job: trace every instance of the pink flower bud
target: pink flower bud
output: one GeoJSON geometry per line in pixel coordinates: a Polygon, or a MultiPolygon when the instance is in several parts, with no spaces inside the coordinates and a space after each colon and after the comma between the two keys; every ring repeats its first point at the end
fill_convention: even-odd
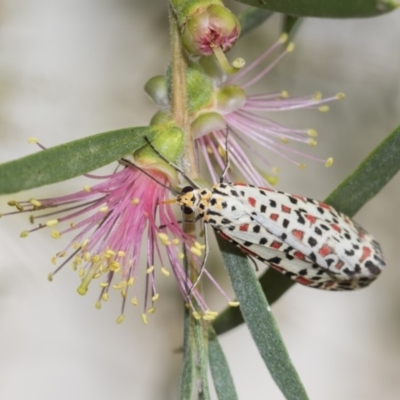
{"type": "Polygon", "coordinates": [[[188,18],[185,24],[183,25],[182,36],[183,43],[187,51],[195,55],[206,56],[213,54],[213,48],[220,47],[225,52],[229,50],[234,44],[238,38],[241,30],[239,22],[235,15],[222,5],[213,4],[198,10],[188,18]]]}

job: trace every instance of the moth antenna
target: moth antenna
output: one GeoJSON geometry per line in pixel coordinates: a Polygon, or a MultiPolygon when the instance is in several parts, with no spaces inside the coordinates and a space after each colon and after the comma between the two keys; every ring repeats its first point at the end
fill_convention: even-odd
{"type": "Polygon", "coordinates": [[[221,174],[220,179],[220,183],[224,183],[226,173],[227,173],[230,167],[230,162],[228,144],[229,130],[227,127],[226,132],[226,140],[225,145],[226,149],[226,163],[224,169],[221,174]]]}
{"type": "Polygon", "coordinates": [[[205,270],[206,262],[209,254],[208,235],[208,231],[204,225],[203,223],[205,252],[204,255],[200,268],[200,271],[198,276],[195,281],[190,288],[188,292],[188,296],[190,296],[192,292],[197,285],[200,281],[205,270]]]}
{"type": "Polygon", "coordinates": [[[193,188],[200,189],[200,186],[195,182],[188,176],[186,175],[184,171],[175,164],[162,155],[153,145],[147,137],[145,136],[144,138],[147,143],[159,157],[169,165],[171,166],[182,175],[185,179],[193,188]]]}
{"type": "Polygon", "coordinates": [[[161,186],[165,188],[171,192],[175,195],[177,195],[181,193],[164,184],[156,179],[146,171],[145,170],[129,160],[123,158],[118,161],[121,165],[130,166],[132,166],[136,168],[146,175],[154,181],[161,186]]]}

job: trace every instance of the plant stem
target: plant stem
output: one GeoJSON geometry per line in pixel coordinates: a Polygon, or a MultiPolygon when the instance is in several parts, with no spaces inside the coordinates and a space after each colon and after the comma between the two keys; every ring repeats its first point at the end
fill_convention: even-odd
{"type": "Polygon", "coordinates": [[[183,170],[193,179],[198,177],[199,173],[195,158],[194,145],[194,138],[192,134],[189,119],[186,76],[187,64],[187,58],[184,51],[176,19],[170,10],[171,55],[171,112],[175,121],[185,134],[185,143],[183,161],[183,170]]]}

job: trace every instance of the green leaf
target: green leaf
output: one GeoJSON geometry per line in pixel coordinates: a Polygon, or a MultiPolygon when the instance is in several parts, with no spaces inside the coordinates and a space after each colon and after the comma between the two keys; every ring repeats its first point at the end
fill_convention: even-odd
{"type": "Polygon", "coordinates": [[[180,389],[180,400],[192,399],[192,396],[196,387],[196,372],[195,349],[195,340],[193,339],[192,330],[193,318],[186,308],[185,310],[184,325],[184,333],[183,356],[183,367],[181,376],[180,389]]]}
{"type": "Polygon", "coordinates": [[[261,287],[254,272],[253,268],[243,268],[242,264],[237,262],[238,258],[244,257],[240,250],[236,248],[234,254],[231,253],[231,248],[227,245],[230,243],[218,236],[218,242],[221,249],[223,258],[231,280],[233,288],[239,302],[243,317],[257,347],[270,373],[286,399],[295,400],[303,400],[308,399],[306,392],[294,367],[287,352],[276,323],[261,287]]]}
{"type": "Polygon", "coordinates": [[[210,367],[215,389],[219,400],[236,400],[238,398],[234,384],[224,353],[219,343],[218,338],[212,326],[210,326],[209,331],[208,354],[210,367]]]}
{"type": "Polygon", "coordinates": [[[110,163],[136,150],[145,144],[144,136],[152,139],[157,131],[151,127],[138,127],[136,128],[129,128],[106,132],[53,147],[19,159],[0,165],[0,194],[8,194],[66,180],[94,170],[110,163]]]}
{"type": "Polygon", "coordinates": [[[259,8],[248,7],[247,9],[238,15],[238,17],[241,27],[241,38],[248,33],[253,30],[264,22],[271,16],[275,13],[265,10],[259,8]]]}
{"type": "Polygon", "coordinates": [[[305,0],[237,0],[240,2],[252,6],[295,16],[327,17],[328,18],[353,18],[372,17],[387,13],[399,7],[394,0],[305,0]]]}
{"type": "Polygon", "coordinates": [[[208,359],[206,351],[206,347],[208,346],[208,336],[205,332],[203,325],[208,323],[202,320],[196,320],[192,317],[192,324],[193,330],[196,346],[197,362],[198,374],[201,385],[199,389],[200,389],[199,398],[203,400],[210,400],[210,397],[207,370],[208,372],[208,359]]]}
{"type": "Polygon", "coordinates": [[[378,193],[395,175],[400,169],[400,125],[360,164],[360,166],[350,175],[326,198],[325,202],[331,205],[335,208],[351,217],[355,215],[358,210],[378,193]]]}
{"type": "MultiPolygon", "coordinates": [[[[331,205],[339,211],[343,212],[352,218],[360,208],[380,191],[396,174],[400,169],[400,125],[365,159],[355,171],[351,174],[326,198],[325,202],[331,205]]],[[[295,283],[278,272],[270,268],[261,276],[259,280],[265,294],[270,304],[272,304],[277,300],[295,283]]],[[[218,335],[223,333],[243,323],[243,318],[239,310],[232,308],[226,308],[213,323],[214,328],[218,335]]],[[[243,255],[234,262],[241,264],[241,268],[253,268],[243,255]]],[[[236,254],[236,247],[232,243],[228,243],[231,254],[236,254]]]]}

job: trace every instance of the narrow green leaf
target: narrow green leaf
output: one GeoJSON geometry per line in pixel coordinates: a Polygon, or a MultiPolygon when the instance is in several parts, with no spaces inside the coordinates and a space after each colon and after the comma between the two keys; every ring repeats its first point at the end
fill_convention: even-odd
{"type": "Polygon", "coordinates": [[[398,7],[394,0],[327,0],[323,1],[319,0],[237,0],[240,2],[248,5],[295,16],[327,17],[328,18],[357,18],[377,16],[392,11],[398,7]]]}
{"type": "Polygon", "coordinates": [[[239,249],[236,248],[233,255],[227,241],[218,236],[218,241],[226,267],[230,276],[233,288],[239,302],[243,317],[257,347],[270,373],[287,400],[303,400],[308,399],[306,392],[294,367],[287,352],[276,323],[261,287],[252,268],[243,268],[241,263],[237,263],[238,257],[243,257],[239,249]]]}
{"type": "MultiPolygon", "coordinates": [[[[400,169],[400,125],[365,159],[355,171],[351,174],[326,198],[325,202],[351,217],[353,217],[361,207],[380,191],[396,174],[400,169]]],[[[264,292],[270,304],[272,304],[282,296],[295,283],[278,272],[270,268],[259,279],[264,292]]],[[[218,335],[223,333],[243,323],[243,318],[239,310],[231,308],[226,308],[213,323],[214,328],[218,335]]],[[[235,262],[241,265],[241,268],[253,268],[243,254],[235,262]]],[[[230,252],[234,253],[236,250],[234,245],[229,242],[230,252]]]]}
{"type": "Polygon", "coordinates": [[[228,364],[222,349],[219,343],[218,338],[212,326],[210,326],[209,331],[208,354],[210,367],[215,389],[219,400],[236,400],[238,398],[234,384],[229,368],[228,364]]]}
{"type": "Polygon", "coordinates": [[[186,308],[185,310],[184,323],[184,333],[183,356],[183,365],[180,384],[180,400],[188,400],[192,399],[193,394],[196,387],[196,373],[195,350],[195,341],[192,334],[192,328],[193,318],[186,308]]]}
{"type": "Polygon", "coordinates": [[[204,321],[200,320],[198,321],[192,318],[192,324],[196,346],[197,360],[198,375],[200,379],[201,386],[200,387],[199,398],[202,400],[210,400],[210,396],[208,380],[208,359],[206,349],[208,346],[208,335],[203,326],[204,321]]]}
{"type": "Polygon", "coordinates": [[[301,18],[288,15],[283,15],[282,24],[282,32],[288,33],[291,40],[293,39],[303,21],[303,19],[301,18]]]}
{"type": "Polygon", "coordinates": [[[352,217],[360,208],[377,194],[394,176],[400,169],[400,125],[359,165],[359,167],[350,175],[326,198],[325,202],[331,205],[338,210],[352,217]]]}
{"type": "Polygon", "coordinates": [[[0,194],[8,194],[69,179],[94,170],[110,163],[134,151],[144,145],[144,135],[151,140],[156,132],[152,127],[139,127],[135,128],[129,128],[106,132],[53,147],[13,161],[5,163],[0,165],[0,194]]]}
{"type": "Polygon", "coordinates": [[[275,13],[270,11],[252,7],[248,7],[247,9],[238,15],[238,17],[241,27],[241,38],[245,35],[256,28],[264,22],[271,16],[275,13]]]}

